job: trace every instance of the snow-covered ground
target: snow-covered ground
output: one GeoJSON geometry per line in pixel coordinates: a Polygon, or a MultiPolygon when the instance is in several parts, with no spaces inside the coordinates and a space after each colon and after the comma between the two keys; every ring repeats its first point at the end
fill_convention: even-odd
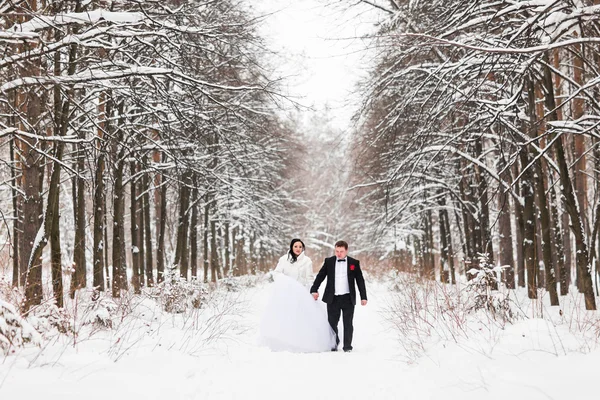
{"type": "MultiPolygon", "coordinates": [[[[501,329],[476,328],[482,321],[471,323],[469,332],[456,340],[437,340],[425,343],[423,354],[415,359],[407,353],[407,343],[388,322],[395,295],[385,284],[369,284],[369,306],[356,308],[354,352],[311,354],[274,353],[256,345],[257,324],[269,290],[269,284],[263,283],[239,292],[220,293],[213,301],[213,306],[196,315],[172,316],[160,312],[153,300],[133,298],[128,306],[131,310],[123,321],[115,321],[114,329],[90,333],[82,329],[79,338],[63,336],[44,345],[42,351],[30,347],[0,361],[0,398],[79,399],[133,398],[158,399],[353,399],[553,399],[594,398],[598,391],[595,377],[600,360],[600,351],[583,352],[592,345],[570,333],[576,320],[556,326],[541,318],[525,319],[501,329]]],[[[590,322],[589,329],[593,330],[596,325],[590,322]]],[[[585,321],[580,315],[576,321],[585,321]]]]}

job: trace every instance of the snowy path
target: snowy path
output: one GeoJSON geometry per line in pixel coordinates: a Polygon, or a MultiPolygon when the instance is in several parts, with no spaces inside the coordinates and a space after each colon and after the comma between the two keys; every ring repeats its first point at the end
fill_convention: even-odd
{"type": "MultiPolygon", "coordinates": [[[[367,400],[390,399],[527,399],[565,399],[597,393],[594,371],[600,359],[599,351],[587,355],[571,353],[560,357],[545,351],[529,351],[519,340],[533,341],[529,336],[538,327],[529,323],[512,329],[497,345],[492,356],[484,352],[457,346],[439,346],[434,348],[415,365],[408,365],[402,349],[392,332],[387,328],[382,311],[386,307],[388,294],[383,287],[372,284],[369,288],[369,306],[356,308],[354,349],[353,353],[333,352],[313,354],[274,353],[255,344],[257,323],[268,292],[266,286],[245,290],[242,303],[248,312],[241,317],[241,330],[216,348],[192,356],[188,352],[159,347],[142,333],[132,347],[120,350],[124,354],[116,363],[106,344],[106,340],[89,340],[76,346],[52,344],[41,356],[9,357],[0,363],[0,399],[20,398],[61,399],[139,399],[356,399],[367,400]],[[556,379],[558,370],[563,380],[556,379]]],[[[166,328],[162,335],[170,335],[166,328]]]]}

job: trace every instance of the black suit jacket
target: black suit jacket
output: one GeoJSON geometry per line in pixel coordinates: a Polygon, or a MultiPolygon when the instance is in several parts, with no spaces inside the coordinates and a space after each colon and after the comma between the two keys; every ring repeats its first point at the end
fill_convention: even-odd
{"type": "MultiPolygon", "coordinates": [[[[325,278],[327,277],[327,282],[322,301],[329,304],[333,302],[335,291],[335,269],[337,260],[335,256],[326,258],[322,267],[318,273],[312,286],[309,292],[314,293],[318,292],[319,287],[325,278]]],[[[367,297],[365,283],[360,266],[360,261],[350,257],[347,257],[347,268],[348,280],[351,298],[353,304],[356,305],[356,284],[358,287],[361,299],[362,300],[367,300],[367,297]]]]}

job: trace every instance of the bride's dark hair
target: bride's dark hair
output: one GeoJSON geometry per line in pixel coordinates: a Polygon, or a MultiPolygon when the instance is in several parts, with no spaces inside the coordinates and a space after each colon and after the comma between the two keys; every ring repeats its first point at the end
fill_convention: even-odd
{"type": "Polygon", "coordinates": [[[293,239],[291,242],[290,247],[289,254],[292,260],[291,259],[291,263],[293,263],[297,261],[297,257],[295,253],[293,251],[293,247],[295,243],[299,242],[302,244],[302,248],[304,251],[305,247],[305,246],[301,239],[293,239]]]}

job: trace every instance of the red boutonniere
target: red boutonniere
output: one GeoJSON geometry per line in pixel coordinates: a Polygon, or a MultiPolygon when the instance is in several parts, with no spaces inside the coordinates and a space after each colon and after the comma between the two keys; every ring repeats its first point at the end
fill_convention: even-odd
{"type": "Polygon", "coordinates": [[[350,265],[350,270],[353,271],[355,270],[355,265],[350,265]]]}

